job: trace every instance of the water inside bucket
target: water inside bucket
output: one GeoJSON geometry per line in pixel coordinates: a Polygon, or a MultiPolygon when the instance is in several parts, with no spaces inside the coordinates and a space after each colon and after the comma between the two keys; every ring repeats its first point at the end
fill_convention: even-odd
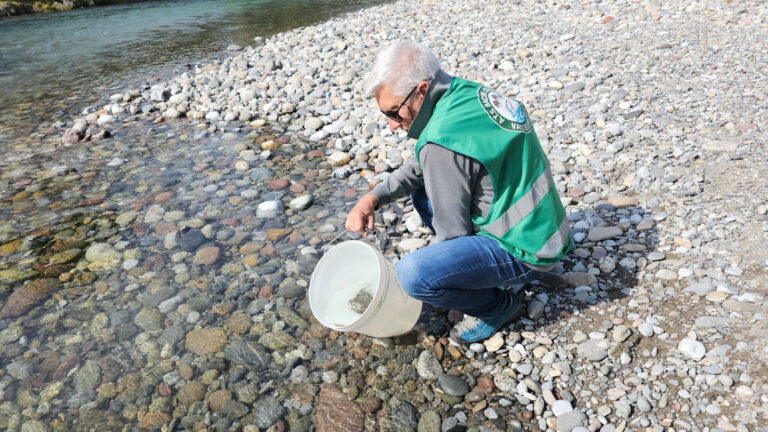
{"type": "Polygon", "coordinates": [[[376,292],[376,280],[372,279],[358,280],[342,285],[338,285],[331,295],[327,303],[327,308],[325,314],[326,319],[334,325],[339,327],[346,326],[356,321],[365,311],[372,300],[376,292]]]}

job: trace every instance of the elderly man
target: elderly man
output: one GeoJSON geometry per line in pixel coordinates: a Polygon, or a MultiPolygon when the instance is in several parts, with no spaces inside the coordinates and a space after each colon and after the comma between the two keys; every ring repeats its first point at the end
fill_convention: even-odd
{"type": "Polygon", "coordinates": [[[440,67],[436,58],[425,46],[411,42],[401,42],[382,49],[363,85],[366,95],[373,95],[393,130],[401,128],[416,141],[415,156],[359,200],[347,216],[346,229],[360,233],[374,225],[374,211],[380,206],[409,195],[424,224],[435,232],[435,240],[429,246],[404,256],[397,265],[397,276],[402,287],[410,296],[437,307],[461,311],[465,317],[451,329],[451,337],[459,343],[472,343],[490,337],[504,325],[520,316],[523,308],[516,295],[503,287],[525,282],[554,266],[572,246],[568,223],[550,172],[546,157],[539,143],[528,114],[522,104],[479,84],[447,75],[440,67]]]}

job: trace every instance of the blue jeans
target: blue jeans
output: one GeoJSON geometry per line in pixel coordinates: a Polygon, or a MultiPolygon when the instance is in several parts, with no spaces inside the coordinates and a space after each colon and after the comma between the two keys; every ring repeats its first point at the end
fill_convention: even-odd
{"type": "MultiPolygon", "coordinates": [[[[489,319],[503,312],[509,305],[509,295],[500,287],[522,283],[538,278],[540,273],[528,267],[499,246],[495,240],[484,236],[474,235],[455,238],[420,249],[406,255],[398,262],[396,269],[399,282],[406,293],[410,296],[436,307],[455,310],[482,319],[489,319]]],[[[424,224],[431,228],[432,212],[425,193],[422,188],[411,196],[414,207],[421,217],[424,224]]]]}

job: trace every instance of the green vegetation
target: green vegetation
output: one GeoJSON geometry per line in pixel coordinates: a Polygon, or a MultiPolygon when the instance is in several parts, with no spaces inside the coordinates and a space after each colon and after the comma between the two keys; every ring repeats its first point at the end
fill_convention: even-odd
{"type": "Polygon", "coordinates": [[[4,1],[0,0],[0,17],[33,13],[41,13],[68,10],[76,8],[135,2],[147,0],[63,0],[59,1],[55,0],[16,0],[4,1]]]}

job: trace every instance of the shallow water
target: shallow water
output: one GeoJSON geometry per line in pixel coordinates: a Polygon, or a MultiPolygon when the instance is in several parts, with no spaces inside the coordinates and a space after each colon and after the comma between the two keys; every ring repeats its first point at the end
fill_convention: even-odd
{"type": "Polygon", "coordinates": [[[341,13],[385,2],[381,0],[338,0],[334,1],[282,0],[167,0],[82,9],[57,13],[0,19],[0,102],[0,148],[9,142],[23,138],[38,129],[40,125],[66,119],[86,106],[105,97],[108,92],[168,74],[174,68],[185,68],[186,64],[214,56],[230,44],[253,45],[255,36],[264,36],[322,21],[341,13]]]}

